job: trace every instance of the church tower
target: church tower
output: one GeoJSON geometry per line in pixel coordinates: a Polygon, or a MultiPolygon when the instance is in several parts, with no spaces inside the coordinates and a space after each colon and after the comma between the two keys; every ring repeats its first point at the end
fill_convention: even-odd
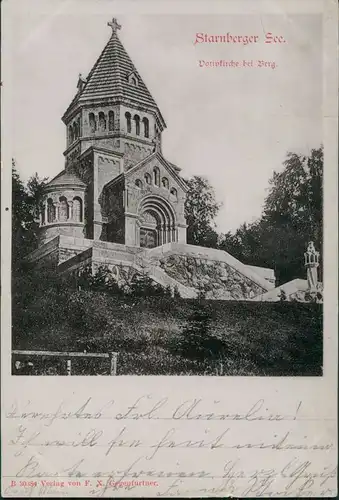
{"type": "Polygon", "coordinates": [[[91,146],[97,147],[117,153],[123,160],[123,170],[126,171],[153,151],[155,141],[161,142],[161,132],[167,127],[158,107],[118,37],[118,32],[121,28],[116,19],[108,23],[112,30],[111,37],[86,79],[79,75],[77,86],[78,91],[62,118],[67,130],[66,149],[64,153],[66,161],[66,170],[91,146]]]}
{"type": "Polygon", "coordinates": [[[186,222],[184,214],[184,204],[188,185],[179,176],[180,169],[162,156],[161,136],[166,126],[163,116],[119,38],[118,31],[122,28],[114,17],[108,24],[112,32],[109,40],[87,77],[79,75],[77,92],[62,118],[66,128],[65,170],[48,184],[41,222],[41,242],[45,242],[58,235],[72,236],[93,240],[100,240],[132,246],[152,247],[171,242],[186,242],[186,222]]]}

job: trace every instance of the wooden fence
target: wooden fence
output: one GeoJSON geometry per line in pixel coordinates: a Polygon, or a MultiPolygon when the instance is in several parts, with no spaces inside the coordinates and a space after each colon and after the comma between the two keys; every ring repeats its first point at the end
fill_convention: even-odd
{"type": "Polygon", "coordinates": [[[109,374],[113,376],[117,375],[117,362],[118,354],[117,352],[103,353],[96,353],[74,352],[67,352],[45,351],[34,351],[12,350],[12,356],[23,357],[52,357],[66,360],[66,375],[72,375],[72,358],[100,358],[109,359],[110,367],[109,374]]]}

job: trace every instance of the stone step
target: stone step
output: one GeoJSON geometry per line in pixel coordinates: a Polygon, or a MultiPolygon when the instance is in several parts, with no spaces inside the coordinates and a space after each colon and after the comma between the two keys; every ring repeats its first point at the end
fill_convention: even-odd
{"type": "MultiPolygon", "coordinates": [[[[147,259],[154,263],[158,263],[160,259],[167,258],[172,255],[180,255],[192,258],[225,263],[263,289],[264,292],[274,288],[274,280],[271,281],[267,279],[260,273],[260,268],[255,268],[244,264],[223,250],[180,243],[168,243],[161,246],[146,250],[143,255],[147,259]]],[[[273,278],[274,273],[271,270],[264,268],[261,272],[271,273],[273,278]]]]}
{"type": "Polygon", "coordinates": [[[137,271],[141,272],[141,271],[145,272],[146,271],[151,279],[157,283],[164,287],[170,286],[173,290],[176,286],[182,298],[194,298],[197,296],[197,292],[192,288],[186,286],[171,277],[158,266],[154,265],[146,258],[143,257],[139,259],[142,261],[142,267],[134,263],[132,267],[137,271]]]}

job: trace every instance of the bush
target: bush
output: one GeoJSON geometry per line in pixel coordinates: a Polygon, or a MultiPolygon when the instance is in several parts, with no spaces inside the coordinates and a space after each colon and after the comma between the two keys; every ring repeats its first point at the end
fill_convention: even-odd
{"type": "Polygon", "coordinates": [[[181,299],[181,296],[178,288],[176,284],[173,291],[173,297],[176,301],[177,300],[181,299]]]}
{"type": "Polygon", "coordinates": [[[130,276],[126,283],[118,283],[110,270],[107,266],[100,266],[95,273],[92,273],[90,266],[83,269],[76,280],[76,287],[80,290],[90,290],[98,292],[105,292],[113,295],[137,298],[146,297],[172,297],[172,290],[169,284],[165,288],[159,284],[154,282],[145,271],[139,272],[135,272],[130,276]]]}
{"type": "Polygon", "coordinates": [[[224,350],[224,345],[221,339],[210,332],[210,327],[213,316],[211,306],[207,304],[202,294],[198,299],[194,301],[193,310],[182,330],[181,334],[178,340],[178,345],[175,349],[182,355],[190,359],[195,359],[202,360],[207,358],[210,359],[215,359],[219,357],[224,350]]]}
{"type": "Polygon", "coordinates": [[[323,296],[321,291],[306,291],[305,294],[305,301],[312,303],[321,303],[323,300],[323,296]]]}
{"type": "Polygon", "coordinates": [[[108,321],[105,312],[101,307],[100,301],[95,300],[94,301],[92,295],[85,291],[80,291],[70,294],[68,303],[67,318],[70,327],[86,336],[103,330],[107,327],[108,321]]]}
{"type": "Polygon", "coordinates": [[[100,266],[94,274],[89,266],[84,268],[79,274],[76,280],[76,287],[80,290],[90,290],[98,292],[106,292],[115,295],[123,295],[124,292],[115,279],[112,273],[107,266],[100,266]]]}

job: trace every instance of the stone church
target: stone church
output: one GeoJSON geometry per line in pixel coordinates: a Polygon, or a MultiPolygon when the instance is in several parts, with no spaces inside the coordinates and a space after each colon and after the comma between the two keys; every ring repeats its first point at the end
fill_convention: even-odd
{"type": "Polygon", "coordinates": [[[135,272],[147,272],[154,281],[165,286],[177,287],[183,297],[194,297],[202,284],[211,298],[226,299],[252,299],[275,287],[274,270],[245,265],[225,252],[186,244],[186,224],[184,209],[187,185],[180,175],[180,168],[165,158],[162,152],[162,137],[166,124],[159,108],[117,35],[121,27],[114,18],[109,24],[112,31],[110,39],[86,78],[79,76],[76,94],[62,117],[66,130],[65,169],[47,184],[40,219],[40,235],[38,248],[27,258],[38,265],[53,262],[61,273],[78,273],[87,265],[94,271],[101,266],[108,266],[118,279],[135,272]]]}

